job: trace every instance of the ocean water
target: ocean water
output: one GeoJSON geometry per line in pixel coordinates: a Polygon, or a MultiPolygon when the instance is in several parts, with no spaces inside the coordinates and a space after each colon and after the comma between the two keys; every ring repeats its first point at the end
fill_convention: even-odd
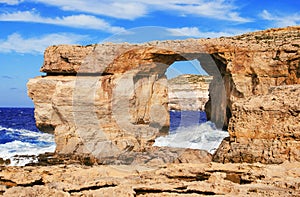
{"type": "Polygon", "coordinates": [[[193,126],[198,125],[207,121],[206,113],[203,111],[179,111],[171,110],[170,113],[170,133],[175,133],[179,131],[179,128],[181,128],[193,126]]]}
{"type": "Polygon", "coordinates": [[[38,155],[42,153],[49,152],[54,152],[55,148],[54,136],[50,134],[40,132],[35,125],[34,112],[34,108],[0,108],[0,157],[4,159],[10,159],[13,166],[22,166],[30,162],[34,162],[37,160],[33,157],[15,157],[15,155],[38,155]]]}
{"type": "Polygon", "coordinates": [[[154,146],[166,146],[171,147],[182,148],[201,149],[206,150],[212,154],[214,153],[221,143],[224,138],[229,136],[228,131],[223,131],[216,128],[215,124],[207,120],[205,112],[201,111],[170,111],[170,130],[169,135],[165,136],[158,137],[153,145],[154,146]]]}
{"type": "MultiPolygon", "coordinates": [[[[0,108],[0,157],[4,159],[10,159],[13,166],[22,166],[30,162],[34,162],[37,160],[33,157],[16,157],[16,155],[38,155],[47,152],[54,152],[55,148],[54,136],[53,135],[41,132],[36,128],[34,116],[34,108],[0,108]]],[[[203,149],[212,153],[216,150],[223,139],[228,136],[228,132],[224,131],[218,130],[213,123],[207,121],[205,112],[199,111],[170,111],[170,130],[169,135],[160,137],[155,140],[154,146],[163,146],[198,149],[203,149]]]]}

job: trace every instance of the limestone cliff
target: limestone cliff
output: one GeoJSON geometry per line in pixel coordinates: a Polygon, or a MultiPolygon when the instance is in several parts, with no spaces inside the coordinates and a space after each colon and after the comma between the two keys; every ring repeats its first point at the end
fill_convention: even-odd
{"type": "Polygon", "coordinates": [[[209,84],[213,78],[209,76],[194,75],[184,74],[186,75],[181,75],[174,78],[168,80],[168,96],[169,100],[168,104],[169,110],[188,110],[192,111],[199,110],[204,110],[206,102],[208,101],[208,92],[209,84]]]}
{"type": "Polygon", "coordinates": [[[212,39],[196,39],[165,41],[157,41],[141,44],[116,44],[108,43],[86,46],[74,46],[62,45],[49,47],[45,52],[45,60],[41,71],[47,73],[47,77],[38,77],[29,81],[28,86],[28,93],[35,103],[35,115],[38,127],[42,130],[55,133],[58,153],[91,153],[99,157],[111,156],[126,151],[140,151],[151,145],[160,132],[167,129],[169,122],[167,81],[165,74],[167,68],[175,61],[198,59],[207,73],[213,77],[209,90],[209,100],[205,107],[209,119],[216,123],[218,127],[228,129],[230,136],[229,141],[223,143],[213,159],[224,162],[233,161],[279,163],[285,160],[300,160],[299,145],[299,108],[293,108],[292,102],[299,106],[298,96],[300,80],[300,27],[287,27],[256,32],[233,37],[212,39]],[[282,86],[277,89],[272,91],[273,86],[282,86]],[[293,92],[293,98],[289,98],[289,92],[293,92]],[[274,105],[264,106],[273,101],[274,105]],[[281,97],[287,99],[283,100],[275,100],[281,97]],[[258,104],[251,109],[253,103],[258,104]],[[274,97],[275,101],[269,99],[274,97]],[[257,105],[262,102],[262,106],[257,105]]]}
{"type": "Polygon", "coordinates": [[[233,105],[233,114],[228,129],[231,137],[229,141],[223,141],[223,145],[215,156],[215,161],[226,162],[253,162],[276,163],[281,163],[287,160],[292,161],[299,161],[300,147],[300,114],[300,84],[295,85],[277,86],[269,89],[270,92],[265,95],[254,95],[250,97],[236,101],[233,105]]]}

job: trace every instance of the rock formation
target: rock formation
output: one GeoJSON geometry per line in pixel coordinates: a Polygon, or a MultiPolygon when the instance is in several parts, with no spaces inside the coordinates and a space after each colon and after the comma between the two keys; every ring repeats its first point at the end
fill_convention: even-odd
{"type": "Polygon", "coordinates": [[[240,99],[233,104],[233,112],[229,127],[230,137],[229,141],[223,141],[223,145],[215,156],[215,161],[226,162],[253,162],[276,163],[281,163],[287,160],[292,161],[300,161],[300,143],[299,139],[300,135],[300,84],[294,85],[276,86],[269,89],[270,92],[265,95],[254,95],[245,99],[240,99]]]}
{"type": "Polygon", "coordinates": [[[107,157],[120,154],[125,151],[141,151],[146,147],[151,146],[155,138],[164,130],[168,128],[169,120],[167,104],[168,100],[167,81],[165,77],[165,72],[169,65],[176,61],[198,59],[205,71],[213,78],[209,88],[209,100],[205,107],[208,119],[216,123],[219,128],[228,129],[230,136],[228,141],[224,141],[214,157],[216,161],[226,162],[231,161],[278,163],[288,160],[300,160],[299,143],[299,113],[300,55],[299,51],[300,43],[300,27],[289,27],[256,32],[233,37],[212,39],[194,39],[170,41],[158,41],[141,44],[116,44],[108,43],[86,46],[74,46],[62,45],[49,47],[45,52],[45,60],[41,71],[47,73],[47,76],[31,79],[28,84],[28,93],[35,103],[35,115],[38,127],[43,131],[54,132],[58,153],[91,153],[99,157],[107,157]],[[273,86],[280,86],[274,90],[273,86]]]}
{"type": "Polygon", "coordinates": [[[169,110],[186,110],[190,111],[203,110],[205,109],[205,105],[208,100],[208,92],[209,84],[213,78],[209,76],[194,75],[190,75],[186,74],[187,75],[181,75],[174,78],[168,80],[168,96],[169,100],[168,104],[169,110]]]}
{"type": "Polygon", "coordinates": [[[88,196],[126,196],[130,197],[139,196],[155,197],[166,196],[179,196],[190,197],[211,195],[222,196],[270,196],[274,197],[289,196],[300,196],[300,188],[299,177],[300,175],[299,162],[285,163],[279,165],[249,164],[222,164],[218,163],[186,164],[171,164],[154,167],[136,166],[126,166],[122,165],[116,166],[90,166],[68,165],[45,166],[35,167],[7,167],[0,170],[0,196],[9,197],[46,196],[60,196],[62,197],[79,196],[83,197],[88,196]]]}

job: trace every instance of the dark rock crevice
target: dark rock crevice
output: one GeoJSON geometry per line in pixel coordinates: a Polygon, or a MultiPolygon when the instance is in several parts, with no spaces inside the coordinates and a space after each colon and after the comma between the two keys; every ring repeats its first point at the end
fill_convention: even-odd
{"type": "Polygon", "coordinates": [[[200,174],[196,174],[195,176],[178,176],[164,175],[169,179],[178,179],[178,180],[191,182],[196,181],[203,181],[208,180],[211,175],[212,174],[206,173],[198,173],[200,174]]]}
{"type": "Polygon", "coordinates": [[[65,191],[71,194],[74,193],[84,192],[82,191],[96,190],[106,188],[116,187],[118,185],[114,184],[107,184],[98,186],[97,185],[86,187],[81,188],[79,189],[67,190],[65,191]]]}
{"type": "Polygon", "coordinates": [[[11,180],[4,179],[0,177],[0,185],[4,185],[8,188],[20,186],[18,187],[32,187],[36,185],[45,185],[45,183],[44,183],[42,178],[29,183],[19,184],[11,180]]]}
{"type": "Polygon", "coordinates": [[[176,190],[164,190],[149,188],[134,188],[135,196],[138,196],[148,194],[157,194],[162,193],[179,194],[188,194],[205,195],[224,195],[224,194],[212,192],[213,191],[209,191],[191,190],[190,189],[184,190],[180,190],[182,189],[176,190]]]}

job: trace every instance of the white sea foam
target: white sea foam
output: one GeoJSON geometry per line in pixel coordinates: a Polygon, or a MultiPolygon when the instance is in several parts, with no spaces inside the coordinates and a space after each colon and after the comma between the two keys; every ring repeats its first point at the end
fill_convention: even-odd
{"type": "Polygon", "coordinates": [[[34,162],[37,160],[31,157],[13,157],[16,155],[34,155],[36,156],[43,153],[48,152],[54,152],[55,149],[54,136],[50,134],[38,132],[35,132],[23,129],[17,129],[7,128],[0,126],[0,130],[5,130],[12,133],[13,134],[17,134],[20,136],[20,140],[17,140],[3,144],[0,144],[0,157],[4,159],[10,159],[11,161],[11,166],[23,166],[28,163],[30,162],[34,162]],[[36,138],[37,143],[32,143],[26,142],[26,138],[36,138]],[[25,141],[20,141],[23,139],[25,141]]]}
{"type": "Polygon", "coordinates": [[[164,146],[180,148],[184,148],[199,149],[206,150],[212,154],[215,152],[224,138],[229,136],[228,132],[216,129],[214,123],[208,121],[199,125],[187,127],[181,127],[176,130],[172,133],[166,136],[162,136],[157,138],[152,146],[164,146]]]}

